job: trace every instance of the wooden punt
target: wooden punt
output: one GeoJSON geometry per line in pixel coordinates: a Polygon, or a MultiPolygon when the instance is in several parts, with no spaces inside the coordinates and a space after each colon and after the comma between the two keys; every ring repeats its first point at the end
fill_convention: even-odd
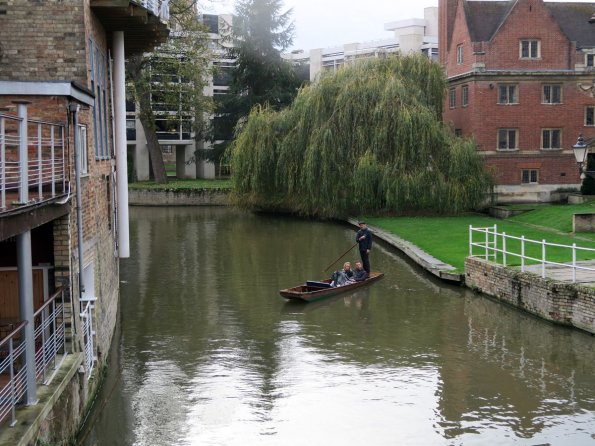
{"type": "Polygon", "coordinates": [[[339,287],[330,287],[331,278],[320,281],[309,281],[304,284],[294,287],[280,290],[280,295],[289,300],[299,300],[309,302],[332,296],[341,293],[359,288],[370,284],[380,279],[384,276],[384,273],[378,272],[371,272],[369,277],[365,281],[357,282],[339,287]]]}

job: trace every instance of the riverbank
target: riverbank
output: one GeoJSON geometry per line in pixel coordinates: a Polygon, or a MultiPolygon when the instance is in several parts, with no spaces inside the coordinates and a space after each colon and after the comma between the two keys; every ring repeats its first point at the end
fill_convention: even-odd
{"type": "Polygon", "coordinates": [[[128,188],[129,198],[129,205],[134,206],[223,206],[228,205],[228,196],[231,191],[231,180],[211,180],[197,179],[195,180],[171,180],[165,184],[160,184],[152,182],[144,182],[130,183],[128,188]]]}
{"type": "MultiPolygon", "coordinates": [[[[572,250],[572,245],[595,249],[594,235],[590,233],[572,233],[572,215],[576,213],[592,213],[592,204],[566,206],[538,206],[522,214],[503,220],[483,215],[472,214],[455,217],[433,217],[365,218],[378,237],[402,251],[429,272],[445,280],[459,281],[468,287],[514,307],[554,323],[577,328],[595,335],[595,291],[592,267],[595,251],[572,250]],[[501,240],[504,233],[509,236],[539,241],[533,244],[524,242],[522,249],[518,240],[511,238],[507,247],[526,256],[525,264],[541,264],[540,259],[546,254],[546,247],[540,241],[547,241],[547,261],[556,264],[570,264],[573,258],[589,270],[579,270],[582,276],[580,282],[561,281],[545,273],[536,274],[528,272],[531,267],[521,268],[521,259],[511,254],[504,261],[501,253],[487,259],[470,256],[469,226],[496,228],[501,240]]],[[[495,249],[503,249],[502,239],[496,247],[494,237],[490,236],[495,249]]]]}

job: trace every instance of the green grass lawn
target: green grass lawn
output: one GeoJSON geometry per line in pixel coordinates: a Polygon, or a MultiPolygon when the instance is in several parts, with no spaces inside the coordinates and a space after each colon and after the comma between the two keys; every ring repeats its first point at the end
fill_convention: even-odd
{"type": "MultiPolygon", "coordinates": [[[[469,255],[469,226],[482,227],[497,225],[497,232],[513,236],[540,241],[544,239],[549,243],[554,243],[570,245],[574,243],[581,247],[595,248],[595,237],[591,234],[570,234],[572,227],[572,213],[595,211],[590,205],[581,205],[563,205],[539,206],[534,210],[521,215],[504,220],[492,218],[479,214],[470,214],[453,217],[396,217],[392,218],[374,217],[366,217],[369,224],[386,230],[408,240],[435,257],[463,272],[465,257],[469,255]]],[[[567,249],[547,247],[547,259],[562,262],[571,262],[571,251],[567,249]]],[[[541,258],[541,246],[527,243],[525,254],[532,257],[541,258]]],[[[520,253],[520,241],[507,240],[507,250],[520,253]]],[[[577,255],[578,259],[595,259],[595,253],[582,253],[577,255]]],[[[520,264],[520,259],[507,255],[507,264],[511,265],[520,264]]],[[[479,241],[481,235],[475,234],[474,241],[479,241]]],[[[474,254],[479,254],[481,248],[474,248],[474,254]]]]}
{"type": "Polygon", "coordinates": [[[208,189],[231,189],[231,179],[213,179],[215,180],[207,179],[171,179],[165,184],[158,184],[152,181],[129,183],[128,187],[131,189],[141,189],[164,190],[185,190],[208,189]]]}

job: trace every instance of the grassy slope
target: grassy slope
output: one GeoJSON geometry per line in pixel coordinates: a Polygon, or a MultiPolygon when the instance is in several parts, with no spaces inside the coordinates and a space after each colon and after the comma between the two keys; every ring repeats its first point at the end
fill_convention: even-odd
{"type": "MultiPolygon", "coordinates": [[[[471,214],[454,217],[403,217],[391,218],[371,217],[367,219],[371,225],[380,227],[410,241],[435,257],[463,271],[465,257],[469,255],[469,226],[482,227],[497,225],[498,231],[518,237],[524,236],[528,239],[539,240],[545,239],[548,243],[571,244],[576,243],[581,247],[595,248],[595,237],[591,234],[579,234],[577,238],[571,234],[572,226],[572,214],[582,212],[595,212],[595,208],[591,204],[575,205],[539,206],[534,210],[506,220],[496,219],[477,214],[471,214]]],[[[547,259],[567,262],[571,260],[570,250],[558,248],[548,248],[547,259]]],[[[537,258],[541,257],[541,246],[527,244],[526,254],[537,258]]],[[[520,253],[520,242],[508,241],[507,250],[515,250],[520,253]]],[[[519,264],[519,259],[508,256],[507,260],[508,264],[519,264]]],[[[583,253],[578,259],[595,258],[592,253],[583,253]]],[[[480,240],[478,234],[474,240],[480,240]]]]}

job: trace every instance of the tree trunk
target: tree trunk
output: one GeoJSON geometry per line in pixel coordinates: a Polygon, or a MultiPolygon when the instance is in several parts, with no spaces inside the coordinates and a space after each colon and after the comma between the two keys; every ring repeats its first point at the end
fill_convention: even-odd
{"type": "Polygon", "coordinates": [[[155,182],[160,184],[167,183],[167,177],[161,148],[159,144],[155,128],[155,119],[150,104],[150,93],[147,91],[143,91],[139,96],[139,107],[140,109],[139,118],[144,130],[147,142],[147,147],[149,154],[155,182]]]}
{"type": "Polygon", "coordinates": [[[158,140],[155,127],[155,118],[151,107],[150,94],[150,83],[143,80],[141,71],[145,68],[142,56],[133,56],[128,60],[127,67],[130,80],[135,84],[136,98],[139,108],[138,115],[146,137],[148,150],[155,181],[157,183],[167,183],[167,177],[161,149],[158,140]]]}

